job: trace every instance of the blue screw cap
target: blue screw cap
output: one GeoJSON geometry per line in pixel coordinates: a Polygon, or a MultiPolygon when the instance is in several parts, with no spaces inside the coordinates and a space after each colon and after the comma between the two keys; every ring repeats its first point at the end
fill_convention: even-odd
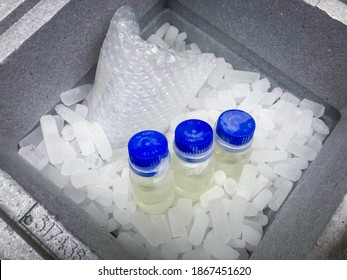
{"type": "Polygon", "coordinates": [[[236,146],[240,146],[244,145],[248,143],[252,140],[256,126],[255,122],[252,116],[246,112],[241,110],[236,109],[232,109],[224,112],[221,114],[217,122],[216,129],[216,133],[219,138],[225,142],[232,145],[236,146]]]}
{"type": "Polygon", "coordinates": [[[190,119],[180,123],[176,128],[175,133],[175,145],[174,145],[177,156],[184,160],[192,162],[205,160],[210,157],[213,143],[213,130],[211,126],[206,122],[201,120],[195,119],[190,119]]]}
{"type": "Polygon", "coordinates": [[[142,131],[132,136],[128,143],[129,160],[131,164],[137,168],[144,169],[153,169],[157,167],[161,162],[161,160],[165,158],[169,155],[168,144],[167,140],[163,134],[159,132],[151,130],[145,130],[147,131],[142,131]]]}

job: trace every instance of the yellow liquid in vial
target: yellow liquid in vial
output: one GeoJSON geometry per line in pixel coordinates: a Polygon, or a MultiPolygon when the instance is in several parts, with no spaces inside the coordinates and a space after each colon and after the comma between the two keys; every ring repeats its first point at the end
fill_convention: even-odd
{"type": "Polygon", "coordinates": [[[184,161],[180,159],[175,155],[173,155],[172,160],[172,168],[174,172],[175,178],[176,193],[181,196],[185,197],[190,198],[194,201],[198,201],[201,195],[213,186],[214,168],[215,161],[213,156],[203,162],[199,163],[189,163],[184,161]]]}
{"type": "Polygon", "coordinates": [[[169,169],[164,173],[156,176],[150,177],[143,177],[136,174],[132,171],[130,171],[130,181],[132,185],[133,198],[141,210],[150,214],[158,214],[163,212],[168,209],[171,205],[175,197],[174,177],[171,169],[169,169]]]}
{"type": "Polygon", "coordinates": [[[215,151],[214,153],[216,161],[216,170],[222,170],[226,173],[227,177],[230,177],[238,181],[241,175],[243,168],[245,164],[249,163],[250,158],[251,154],[251,149],[248,149],[242,152],[237,153],[233,153],[226,151],[217,145],[215,147],[215,151]]]}

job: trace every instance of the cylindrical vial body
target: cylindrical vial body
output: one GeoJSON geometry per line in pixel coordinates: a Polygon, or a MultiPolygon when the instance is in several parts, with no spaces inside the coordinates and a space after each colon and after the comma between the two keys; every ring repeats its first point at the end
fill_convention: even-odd
{"type": "Polygon", "coordinates": [[[175,131],[174,153],[172,163],[172,168],[174,172],[175,179],[176,193],[181,196],[190,198],[194,201],[199,200],[201,195],[206,191],[213,186],[213,179],[215,167],[215,162],[213,154],[213,130],[209,124],[201,120],[191,119],[183,122],[178,125],[175,131]]]}
{"type": "Polygon", "coordinates": [[[133,198],[140,209],[150,214],[158,214],[163,212],[169,208],[173,201],[175,196],[175,189],[173,172],[170,167],[170,157],[167,140],[164,135],[156,131],[148,130],[135,134],[129,141],[128,145],[130,172],[130,180],[132,187],[133,198]]]}
{"type": "Polygon", "coordinates": [[[230,177],[238,181],[243,169],[244,165],[248,163],[250,158],[252,141],[256,125],[254,120],[251,115],[241,110],[233,109],[234,110],[229,110],[222,113],[219,118],[216,125],[215,142],[215,148],[216,170],[223,170],[229,178],[230,177]]]}

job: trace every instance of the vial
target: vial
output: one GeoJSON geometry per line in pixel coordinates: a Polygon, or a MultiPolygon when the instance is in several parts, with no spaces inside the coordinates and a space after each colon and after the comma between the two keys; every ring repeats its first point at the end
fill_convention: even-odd
{"type": "Polygon", "coordinates": [[[246,112],[241,110],[234,109],[223,112],[217,120],[215,138],[215,148],[216,170],[222,170],[226,173],[227,177],[230,177],[238,181],[243,169],[244,165],[248,163],[250,159],[252,141],[256,125],[252,116],[246,112]]]}
{"type": "Polygon", "coordinates": [[[132,187],[132,191],[134,200],[140,209],[150,214],[156,214],[161,213],[168,209],[174,200],[175,195],[174,176],[170,166],[170,157],[167,140],[164,135],[156,131],[150,130],[146,130],[136,134],[129,140],[128,145],[130,172],[129,176],[132,187]]]}
{"type": "Polygon", "coordinates": [[[213,129],[209,124],[201,120],[193,119],[192,119],[181,122],[176,128],[175,133],[175,137],[173,146],[175,153],[172,158],[172,168],[174,172],[175,179],[176,193],[181,196],[190,198],[194,201],[199,200],[201,195],[206,191],[213,186],[214,167],[213,146],[213,129]]]}

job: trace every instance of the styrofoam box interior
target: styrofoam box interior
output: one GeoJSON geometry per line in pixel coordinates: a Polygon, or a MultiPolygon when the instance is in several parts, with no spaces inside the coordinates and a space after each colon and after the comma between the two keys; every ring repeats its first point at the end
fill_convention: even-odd
{"type": "MultiPolygon", "coordinates": [[[[322,104],[326,107],[323,119],[332,132],[324,143],[322,151],[303,176],[279,212],[269,214],[270,220],[265,229],[265,235],[252,258],[304,258],[325,226],[346,190],[340,186],[344,179],[341,174],[346,161],[342,154],[345,122],[340,120],[340,112],[347,103],[342,91],[347,83],[337,79],[344,66],[342,44],[322,40],[324,34],[308,36],[319,29],[317,22],[307,22],[307,15],[318,12],[303,3],[287,4],[279,3],[269,6],[268,1],[260,1],[251,5],[240,1],[201,1],[195,5],[192,1],[112,1],[104,1],[85,1],[83,5],[76,1],[72,1],[60,10],[56,15],[28,40],[1,65],[0,76],[1,101],[0,106],[0,167],[7,172],[67,227],[75,235],[83,241],[102,258],[127,258],[114,237],[104,232],[76,205],[66,197],[36,170],[17,155],[18,143],[38,123],[40,116],[49,112],[59,100],[59,94],[77,85],[93,81],[99,51],[113,13],[122,5],[129,4],[134,8],[140,20],[142,35],[145,39],[166,21],[188,33],[188,39],[198,44],[203,52],[212,52],[230,62],[235,69],[259,72],[270,79],[272,85],[294,93],[300,98],[307,98],[322,104]],[[334,68],[330,62],[323,64],[319,55],[327,49],[339,55],[332,60],[341,59],[342,66],[334,68]],[[324,71],[326,82],[318,75],[311,75],[315,72],[324,71]],[[311,30],[302,36],[302,24],[311,30]],[[336,73],[332,81],[329,75],[333,68],[336,73]]],[[[335,27],[332,36],[336,41],[347,37],[345,30],[337,35],[340,25],[323,14],[317,14],[328,28],[335,27]]]]}

